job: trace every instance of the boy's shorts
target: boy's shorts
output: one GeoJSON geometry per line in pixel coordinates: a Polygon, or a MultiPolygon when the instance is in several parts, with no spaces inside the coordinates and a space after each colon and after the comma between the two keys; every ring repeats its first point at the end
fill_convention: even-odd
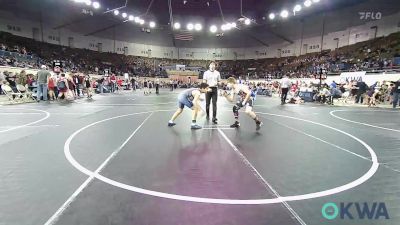
{"type": "Polygon", "coordinates": [[[186,96],[180,95],[178,97],[178,104],[179,108],[183,109],[185,106],[189,108],[192,108],[193,106],[193,102],[189,100],[186,96]]]}
{"type": "MultiPolygon", "coordinates": [[[[252,98],[251,98],[245,103],[246,104],[240,107],[240,108],[243,107],[253,107],[254,102],[252,98]]],[[[239,98],[237,102],[238,104],[238,106],[242,104],[243,100],[243,98],[239,98]]]]}

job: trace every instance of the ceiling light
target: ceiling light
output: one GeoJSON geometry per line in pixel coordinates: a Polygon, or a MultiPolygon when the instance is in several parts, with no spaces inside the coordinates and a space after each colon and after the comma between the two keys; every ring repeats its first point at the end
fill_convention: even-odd
{"type": "Polygon", "coordinates": [[[129,17],[128,17],[130,21],[133,21],[134,20],[134,16],[133,15],[129,15],[129,17]]]}
{"type": "Polygon", "coordinates": [[[117,15],[115,16],[119,15],[119,10],[114,10],[114,15],[117,15]]]}
{"type": "Polygon", "coordinates": [[[85,4],[88,6],[90,6],[92,3],[92,1],[90,0],[85,0],[85,4]]]}
{"type": "Polygon", "coordinates": [[[237,26],[238,25],[234,22],[233,21],[230,25],[231,28],[236,28],[237,26]]]}
{"type": "Polygon", "coordinates": [[[156,24],[154,24],[156,23],[152,21],[150,22],[149,23],[150,28],[154,28],[156,24]]]}
{"type": "Polygon", "coordinates": [[[139,24],[143,25],[145,22],[142,18],[139,22],[139,24]]]}
{"type": "Polygon", "coordinates": [[[301,11],[302,8],[301,5],[297,4],[294,8],[293,10],[294,12],[298,12],[301,11]]]}
{"type": "Polygon", "coordinates": [[[125,18],[127,17],[127,13],[123,12],[125,13],[122,13],[122,17],[125,18]]]}
{"type": "Polygon", "coordinates": [[[250,25],[251,21],[249,18],[246,18],[244,22],[246,25],[250,25]]]}
{"type": "Polygon", "coordinates": [[[93,2],[92,4],[95,9],[101,8],[100,7],[100,3],[98,2],[93,2]]]}
{"type": "Polygon", "coordinates": [[[190,24],[187,24],[187,29],[189,30],[193,30],[194,29],[194,25],[192,23],[188,23],[190,24]]]}
{"type": "Polygon", "coordinates": [[[198,23],[196,24],[195,25],[195,29],[196,31],[200,31],[202,29],[202,25],[198,23]]]}
{"type": "Polygon", "coordinates": [[[310,7],[312,3],[311,0],[306,0],[304,3],[304,4],[306,7],[310,7]]]}
{"type": "Polygon", "coordinates": [[[139,17],[135,17],[134,20],[135,23],[139,23],[141,19],[139,17]]]}
{"type": "Polygon", "coordinates": [[[287,18],[289,14],[287,10],[282,10],[280,14],[281,17],[283,18],[287,18]]]}
{"type": "Polygon", "coordinates": [[[227,28],[225,24],[224,23],[221,27],[222,32],[223,31],[227,30],[227,28]]]}
{"type": "Polygon", "coordinates": [[[181,26],[180,23],[176,22],[175,24],[174,22],[174,29],[180,29],[181,26]]]}
{"type": "Polygon", "coordinates": [[[274,13],[270,13],[269,16],[270,21],[271,20],[275,19],[275,14],[274,13]]]}
{"type": "Polygon", "coordinates": [[[320,0],[313,0],[314,3],[316,3],[320,2],[320,0]]]}
{"type": "Polygon", "coordinates": [[[210,25],[210,32],[214,33],[217,32],[218,29],[216,25],[212,25],[211,27],[210,25]]]}

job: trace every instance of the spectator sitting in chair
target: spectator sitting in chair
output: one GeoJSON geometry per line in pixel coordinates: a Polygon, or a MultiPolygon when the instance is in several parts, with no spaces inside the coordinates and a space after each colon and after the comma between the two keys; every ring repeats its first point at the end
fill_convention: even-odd
{"type": "Polygon", "coordinates": [[[14,93],[18,92],[16,85],[17,84],[16,82],[16,78],[15,74],[14,77],[11,72],[10,74],[6,75],[6,77],[5,78],[8,84],[13,90],[13,92],[16,92],[14,93]]]}
{"type": "Polygon", "coordinates": [[[325,103],[326,103],[327,98],[329,98],[331,94],[329,90],[327,85],[326,84],[322,86],[320,91],[319,92],[317,96],[317,101],[324,104],[325,103]]]}
{"type": "Polygon", "coordinates": [[[26,70],[22,70],[17,76],[17,83],[20,84],[24,86],[27,84],[27,75],[25,71],[26,70]]]}
{"type": "Polygon", "coordinates": [[[290,98],[289,103],[292,104],[300,104],[304,103],[304,101],[299,95],[300,91],[298,90],[294,93],[293,97],[290,98]]]}
{"type": "Polygon", "coordinates": [[[335,99],[338,99],[342,97],[342,93],[339,89],[335,87],[335,88],[331,86],[332,87],[330,91],[329,102],[332,106],[334,102],[333,100],[335,99]]]}
{"type": "Polygon", "coordinates": [[[34,75],[32,74],[28,74],[27,77],[27,84],[29,87],[33,86],[34,81],[35,83],[34,75]]]}
{"type": "MultiPolygon", "coordinates": [[[[10,74],[9,74],[5,77],[6,83],[7,84],[9,85],[14,93],[17,93],[18,91],[17,87],[16,86],[16,78],[15,74],[13,77],[11,72],[10,74]]],[[[15,96],[13,96],[13,99],[15,99],[15,96]]]]}

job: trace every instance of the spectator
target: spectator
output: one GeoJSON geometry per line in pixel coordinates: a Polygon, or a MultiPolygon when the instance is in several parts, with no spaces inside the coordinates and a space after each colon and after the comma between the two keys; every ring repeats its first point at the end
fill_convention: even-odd
{"type": "Polygon", "coordinates": [[[337,83],[334,81],[333,81],[330,86],[332,88],[337,88],[337,83]]]}
{"type": "Polygon", "coordinates": [[[6,72],[1,72],[0,70],[0,94],[4,93],[3,92],[1,88],[2,85],[5,81],[5,77],[4,73],[6,72]]]}
{"type": "Polygon", "coordinates": [[[25,86],[26,86],[27,82],[27,75],[25,71],[26,70],[22,70],[17,76],[17,83],[22,85],[25,86]]]}
{"type": "Polygon", "coordinates": [[[133,77],[132,76],[131,82],[132,90],[135,91],[136,91],[136,79],[133,77]]]}
{"type": "Polygon", "coordinates": [[[65,78],[67,79],[68,87],[69,90],[67,94],[67,98],[73,100],[71,99],[76,99],[75,91],[77,88],[77,86],[75,82],[74,81],[73,76],[71,76],[70,74],[65,78]]]}
{"type": "Polygon", "coordinates": [[[170,91],[173,91],[174,89],[174,81],[172,79],[169,81],[170,87],[170,91]]]}
{"type": "Polygon", "coordinates": [[[74,87],[74,91],[73,89],[75,95],[79,98],[80,96],[80,90],[82,87],[81,88],[82,84],[81,79],[79,75],[80,74],[74,74],[72,78],[74,85],[75,83],[74,87]]]}
{"type": "Polygon", "coordinates": [[[357,103],[361,102],[359,103],[363,104],[363,100],[364,100],[366,96],[366,92],[368,88],[367,84],[363,81],[358,81],[356,85],[357,93],[355,101],[355,103],[359,104],[357,103]]]}
{"type": "Polygon", "coordinates": [[[34,75],[32,74],[28,74],[27,77],[27,83],[28,87],[34,86],[33,85],[34,81],[35,83],[34,75]]]}
{"type": "Polygon", "coordinates": [[[50,100],[54,101],[56,98],[54,90],[55,90],[56,85],[55,85],[56,83],[53,77],[51,75],[48,80],[48,92],[50,100]]]}
{"type": "Polygon", "coordinates": [[[98,89],[98,91],[101,93],[103,93],[103,83],[105,79],[103,75],[101,78],[97,80],[98,86],[99,91],[98,89]]]}
{"type": "Polygon", "coordinates": [[[93,94],[92,85],[92,77],[91,79],[90,75],[86,75],[84,79],[84,89],[87,95],[87,98],[90,99],[91,99],[93,94]]]}
{"type": "Polygon", "coordinates": [[[16,83],[16,76],[11,73],[8,73],[6,77],[5,78],[8,84],[13,90],[15,92],[17,92],[16,83]]]}
{"type": "Polygon", "coordinates": [[[400,78],[398,81],[394,82],[392,83],[394,83],[393,92],[393,108],[397,108],[395,107],[400,106],[399,98],[400,96],[400,78]]]}
{"type": "Polygon", "coordinates": [[[112,74],[110,78],[110,89],[112,90],[109,90],[113,93],[115,92],[116,84],[116,78],[115,74],[112,74]]]}
{"type": "MultiPolygon", "coordinates": [[[[14,93],[17,93],[18,91],[17,87],[16,86],[16,78],[15,74],[13,77],[12,73],[10,73],[5,77],[6,81],[11,88],[14,93]]],[[[13,96],[13,100],[15,97],[16,96],[13,96]]]]}
{"type": "Polygon", "coordinates": [[[124,73],[125,84],[126,83],[130,82],[129,81],[129,74],[128,73],[124,73]]]}
{"type": "MultiPolygon", "coordinates": [[[[317,101],[319,101],[319,102],[324,104],[324,102],[325,104],[327,99],[330,99],[331,93],[329,90],[328,85],[323,85],[319,92],[317,96],[317,101]]],[[[329,101],[328,103],[330,103],[329,101]]]]}
{"type": "Polygon", "coordinates": [[[38,84],[37,91],[38,89],[37,96],[37,102],[40,102],[41,98],[42,97],[44,101],[47,101],[47,97],[48,79],[49,79],[51,75],[47,69],[47,66],[43,65],[42,64],[41,69],[37,74],[37,86],[38,84]]]}
{"type": "Polygon", "coordinates": [[[333,105],[334,101],[334,99],[337,99],[342,97],[343,93],[344,92],[340,91],[340,89],[336,87],[333,87],[331,86],[330,94],[329,103],[333,105]]]}
{"type": "Polygon", "coordinates": [[[155,81],[156,94],[158,95],[159,93],[160,83],[160,79],[157,77],[155,81]]]}
{"type": "Polygon", "coordinates": [[[62,73],[60,78],[57,82],[57,87],[59,91],[59,96],[58,94],[57,100],[64,99],[68,98],[67,97],[67,93],[69,89],[68,82],[64,73],[62,73]]]}

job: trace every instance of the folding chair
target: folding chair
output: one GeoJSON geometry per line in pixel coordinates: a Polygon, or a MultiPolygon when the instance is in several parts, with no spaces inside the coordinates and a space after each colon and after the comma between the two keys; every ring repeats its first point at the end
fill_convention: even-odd
{"type": "Polygon", "coordinates": [[[341,97],[336,99],[338,103],[347,103],[347,101],[351,98],[350,94],[351,93],[347,91],[343,93],[341,97]]]}
{"type": "Polygon", "coordinates": [[[10,102],[13,103],[18,103],[19,101],[23,96],[23,94],[19,93],[20,92],[16,93],[15,93],[12,88],[8,85],[7,84],[3,84],[2,87],[2,89],[4,93],[9,99],[10,102]]]}
{"type": "Polygon", "coordinates": [[[30,90],[29,92],[29,89],[24,86],[20,84],[17,84],[16,87],[19,92],[24,96],[24,100],[28,102],[35,101],[35,97],[34,99],[33,94],[30,90]]]}
{"type": "Polygon", "coordinates": [[[31,97],[35,102],[37,99],[37,87],[30,88],[28,85],[29,84],[25,85],[25,87],[27,91],[31,96],[31,97]]]}

